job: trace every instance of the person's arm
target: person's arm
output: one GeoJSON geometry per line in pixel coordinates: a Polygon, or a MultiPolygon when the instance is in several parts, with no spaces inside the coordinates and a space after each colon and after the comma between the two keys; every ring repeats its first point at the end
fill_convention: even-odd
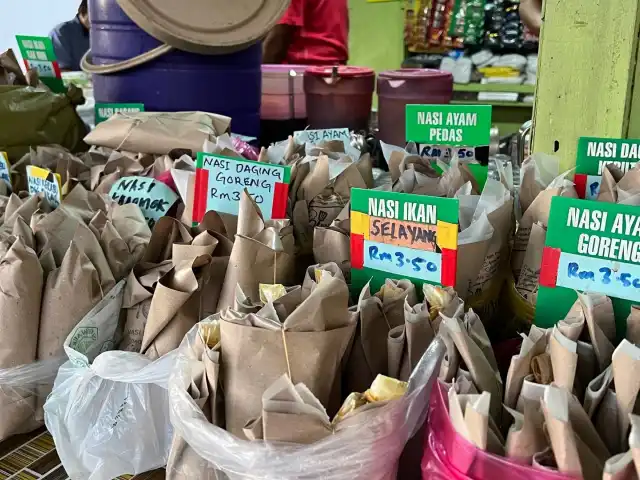
{"type": "Polygon", "coordinates": [[[286,60],[288,50],[298,29],[302,28],[304,24],[304,0],[292,0],[284,15],[277,25],[269,32],[263,42],[263,63],[268,64],[279,64],[286,60]]]}
{"type": "Polygon", "coordinates": [[[521,0],[520,2],[519,11],[522,21],[531,31],[537,35],[539,35],[542,24],[542,0],[521,0]]]}

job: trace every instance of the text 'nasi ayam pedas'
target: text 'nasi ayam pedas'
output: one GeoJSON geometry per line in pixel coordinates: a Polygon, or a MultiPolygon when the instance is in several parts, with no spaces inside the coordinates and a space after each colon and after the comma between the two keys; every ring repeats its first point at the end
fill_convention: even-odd
{"type": "Polygon", "coordinates": [[[463,129],[458,127],[476,126],[478,121],[477,113],[453,112],[448,112],[445,117],[442,112],[417,112],[417,123],[421,125],[434,126],[439,128],[431,128],[429,132],[429,141],[452,141],[461,142],[463,139],[463,129]]]}

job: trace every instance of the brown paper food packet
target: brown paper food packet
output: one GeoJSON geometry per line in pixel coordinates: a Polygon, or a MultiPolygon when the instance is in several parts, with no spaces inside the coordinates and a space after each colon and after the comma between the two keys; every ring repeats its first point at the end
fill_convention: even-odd
{"type": "Polygon", "coordinates": [[[497,430],[490,427],[490,417],[489,412],[491,400],[489,392],[484,392],[479,395],[458,395],[454,388],[449,388],[449,413],[452,424],[458,433],[478,448],[485,451],[500,455],[504,453],[504,441],[497,430]]]}
{"type": "Polygon", "coordinates": [[[435,336],[430,320],[430,315],[426,301],[412,307],[406,298],[404,307],[405,319],[405,324],[394,328],[389,331],[388,348],[388,376],[406,381],[435,336]]]}
{"type": "Polygon", "coordinates": [[[304,161],[310,164],[303,169],[308,172],[302,180],[298,189],[290,194],[293,207],[293,213],[292,218],[296,236],[303,253],[311,253],[313,240],[313,228],[318,227],[329,227],[342,211],[349,200],[351,188],[367,188],[367,184],[356,163],[346,162],[341,166],[339,161],[330,160],[326,155],[320,155],[314,162],[312,157],[307,157],[304,161]],[[338,167],[343,169],[336,176],[331,175],[334,167],[338,167]],[[312,169],[310,163],[315,163],[312,169]],[[345,169],[341,167],[348,165],[345,169]]]}
{"type": "MultiPolygon", "coordinates": [[[[492,226],[492,234],[487,243],[486,251],[480,256],[482,263],[480,269],[468,269],[476,273],[470,275],[471,279],[468,290],[461,292],[464,296],[474,295],[477,299],[475,305],[489,308],[490,302],[499,295],[499,290],[508,268],[509,239],[511,238],[513,225],[513,198],[510,191],[500,182],[490,179],[485,185],[482,193],[479,198],[470,223],[463,231],[467,229],[473,230],[478,228],[477,223],[484,220],[482,213],[486,214],[487,222],[492,226]]],[[[475,262],[472,255],[458,258],[468,263],[475,262]]],[[[485,242],[474,241],[471,245],[476,245],[476,249],[481,247],[485,242]]],[[[492,310],[483,308],[483,312],[491,315],[492,310]]]]}
{"type": "Polygon", "coordinates": [[[211,258],[209,255],[201,255],[194,259],[181,262],[161,278],[158,282],[151,301],[140,352],[152,359],[156,359],[178,347],[184,336],[200,319],[201,288],[206,279],[211,258]]]}
{"type": "Polygon", "coordinates": [[[280,319],[272,305],[268,304],[257,314],[244,315],[229,309],[221,313],[222,364],[224,368],[225,413],[227,430],[236,435],[242,435],[242,430],[248,420],[255,418],[260,414],[262,393],[285,372],[293,381],[304,383],[324,405],[328,404],[336,381],[340,378],[341,363],[353,334],[355,325],[348,311],[348,290],[346,282],[324,271],[316,287],[294,312],[285,319],[280,319]]]}
{"type": "Polygon", "coordinates": [[[499,418],[501,408],[502,388],[502,382],[498,371],[494,370],[481,349],[471,338],[459,319],[451,318],[442,315],[442,322],[440,326],[440,331],[445,330],[451,337],[472,378],[474,383],[479,391],[491,393],[491,416],[495,419],[499,418]]]}
{"type": "Polygon", "coordinates": [[[350,246],[350,239],[349,232],[334,226],[329,227],[315,227],[313,237],[313,249],[314,259],[316,263],[325,263],[334,262],[339,265],[347,281],[349,282],[351,265],[350,246]]]}
{"type": "Polygon", "coordinates": [[[102,299],[103,295],[97,270],[87,255],[82,252],[73,239],[64,257],[61,266],[49,274],[43,291],[37,354],[38,360],[44,360],[64,354],[63,345],[66,338],[79,321],[102,299]]]}
{"type": "Polygon", "coordinates": [[[498,372],[498,365],[493,350],[492,346],[483,324],[479,316],[470,308],[464,315],[463,319],[464,325],[470,337],[480,349],[491,366],[498,372]]]}
{"type": "Polygon", "coordinates": [[[250,298],[244,294],[240,287],[237,287],[235,300],[233,309],[237,312],[247,314],[252,313],[256,314],[269,303],[272,303],[277,313],[279,318],[286,318],[299,306],[303,299],[303,290],[301,286],[285,287],[280,284],[261,284],[259,287],[260,293],[260,297],[257,301],[250,298]]]}
{"type": "Polygon", "coordinates": [[[614,350],[613,343],[616,337],[616,329],[613,306],[610,298],[604,295],[593,293],[584,294],[580,293],[579,300],[583,306],[588,333],[598,362],[599,371],[604,370],[611,362],[611,358],[614,350]]]}
{"type": "Polygon", "coordinates": [[[636,480],[638,477],[633,461],[632,453],[629,451],[619,454],[613,456],[605,462],[602,480],[636,480]]]}
{"type": "Polygon", "coordinates": [[[120,150],[157,154],[166,154],[173,149],[182,148],[196,152],[201,150],[205,140],[210,140],[214,137],[222,134],[229,128],[230,118],[209,113],[199,112],[156,113],[144,112],[137,113],[118,114],[97,126],[84,140],[90,145],[97,145],[120,150]]]}
{"type": "Polygon", "coordinates": [[[597,201],[602,202],[617,203],[618,198],[617,189],[617,184],[622,178],[624,174],[618,167],[612,164],[608,164],[603,168],[601,183],[597,201]]]}
{"type": "Polygon", "coordinates": [[[213,236],[218,242],[216,247],[213,252],[208,275],[208,281],[204,284],[203,288],[201,310],[202,308],[202,316],[208,316],[218,311],[218,305],[229,261],[233,246],[233,242],[221,233],[209,230],[209,234],[213,236]]]}
{"type": "Polygon", "coordinates": [[[262,438],[266,441],[272,441],[302,444],[312,444],[333,433],[330,420],[322,404],[304,384],[300,383],[294,385],[286,374],[273,383],[262,395],[262,438]]]}
{"type": "Polygon", "coordinates": [[[564,388],[568,391],[572,391],[573,389],[578,361],[577,344],[566,337],[562,334],[557,326],[555,326],[549,338],[549,343],[548,352],[551,358],[554,382],[559,387],[564,388]]]}
{"type": "MultiPolygon", "coordinates": [[[[190,385],[186,386],[188,392],[202,410],[206,418],[215,425],[224,426],[224,417],[221,406],[219,368],[220,342],[219,323],[217,317],[209,317],[201,322],[196,339],[190,350],[190,355],[192,362],[192,376],[190,385]]],[[[174,434],[166,468],[167,478],[173,480],[197,478],[218,478],[215,470],[190,447],[182,437],[174,434]]]]}
{"type": "Polygon", "coordinates": [[[640,416],[634,415],[630,415],[629,419],[631,425],[631,429],[629,437],[629,444],[633,459],[636,471],[640,476],[640,416]]]}
{"type": "Polygon", "coordinates": [[[151,232],[139,208],[132,204],[115,206],[108,212],[105,230],[108,226],[108,232],[103,231],[99,239],[115,277],[122,278],[128,274],[136,263],[142,259],[151,238],[151,232]]]}
{"type": "Polygon", "coordinates": [[[39,219],[33,229],[35,234],[40,252],[50,247],[57,266],[61,264],[72,240],[76,243],[79,250],[88,257],[97,272],[102,290],[106,294],[115,284],[115,279],[100,243],[90,228],[68,211],[63,206],[39,219]]]}
{"type": "Polygon", "coordinates": [[[294,268],[294,240],[291,228],[286,220],[269,221],[265,222],[262,218],[259,208],[245,190],[242,194],[238,219],[238,230],[230,257],[217,308],[219,310],[232,306],[237,284],[249,298],[259,298],[258,285],[262,283],[281,284],[288,285],[292,283],[294,268]]]}
{"type": "Polygon", "coordinates": [[[547,448],[548,444],[544,431],[544,418],[538,401],[534,401],[523,399],[524,413],[506,407],[507,412],[513,416],[514,422],[509,429],[506,441],[505,455],[519,463],[527,464],[531,464],[535,454],[542,451],[547,448]]]}
{"type": "Polygon", "coordinates": [[[627,322],[626,339],[632,343],[636,345],[640,345],[640,305],[632,305],[629,316],[627,318],[627,322]]]}
{"type": "Polygon", "coordinates": [[[142,258],[141,262],[158,264],[171,258],[174,243],[190,243],[193,238],[187,228],[179,221],[170,217],[162,216],[154,226],[148,246],[142,258]]]}
{"type": "Polygon", "coordinates": [[[610,451],[614,453],[623,453],[627,448],[627,443],[629,428],[629,417],[633,413],[640,387],[640,381],[635,373],[640,367],[640,349],[624,339],[616,349],[613,355],[612,365],[592,381],[588,386],[584,404],[586,412],[593,418],[593,422],[610,451]],[[615,393],[610,387],[615,386],[615,393]]]}
{"type": "Polygon", "coordinates": [[[504,401],[505,405],[512,409],[516,408],[517,403],[522,387],[525,378],[532,373],[531,363],[534,358],[545,352],[547,345],[547,335],[545,331],[534,325],[531,328],[528,336],[523,336],[523,340],[519,354],[512,357],[506,379],[504,401]]]}
{"type": "Polygon", "coordinates": [[[464,310],[464,303],[459,297],[453,288],[436,286],[428,284],[423,284],[423,290],[424,296],[428,303],[431,318],[434,330],[437,332],[441,321],[441,315],[452,317],[462,317],[464,310]]]}
{"type": "Polygon", "coordinates": [[[136,352],[140,352],[145,328],[149,314],[151,302],[157,282],[174,267],[170,259],[159,264],[138,264],[128,276],[123,297],[123,309],[125,313],[125,323],[122,341],[119,346],[120,350],[136,352]]]}
{"type": "MultiPolygon", "coordinates": [[[[0,353],[0,370],[33,363],[36,359],[43,277],[41,267],[35,252],[30,248],[25,246],[22,239],[16,238],[0,262],[0,322],[2,334],[0,353]]],[[[25,385],[24,388],[5,386],[0,393],[0,439],[4,439],[11,435],[21,432],[34,414],[36,385],[25,385]]]]}
{"type": "Polygon", "coordinates": [[[388,356],[383,354],[387,349],[387,338],[390,331],[390,327],[386,320],[383,310],[382,301],[376,296],[371,296],[368,283],[360,293],[357,305],[350,309],[356,325],[356,330],[346,366],[343,390],[347,392],[363,392],[371,383],[378,373],[384,373],[388,367],[388,356]]]}
{"type": "Polygon", "coordinates": [[[542,404],[547,430],[557,466],[560,472],[588,479],[598,479],[602,476],[603,465],[584,444],[573,429],[569,416],[568,394],[566,390],[552,386],[546,388],[542,404]]]}
{"type": "Polygon", "coordinates": [[[539,277],[542,258],[542,254],[546,240],[546,227],[539,222],[537,222],[532,225],[524,256],[519,278],[517,280],[516,289],[523,298],[531,303],[535,303],[539,284],[539,277]]]}
{"type": "Polygon", "coordinates": [[[393,328],[404,324],[404,308],[405,304],[414,305],[417,303],[417,296],[414,284],[408,280],[400,280],[386,279],[384,284],[381,288],[375,295],[381,300],[383,311],[389,326],[393,328]]]}
{"type": "Polygon", "coordinates": [[[536,223],[540,223],[545,228],[547,227],[551,203],[551,199],[555,196],[562,196],[572,198],[578,198],[573,183],[565,178],[569,172],[565,172],[552,181],[545,190],[539,191],[540,186],[535,179],[535,173],[523,175],[520,197],[522,216],[519,220],[512,251],[512,261],[511,265],[515,279],[520,277],[523,263],[529,241],[532,226],[536,223]],[[533,193],[538,192],[529,205],[530,196],[522,193],[526,191],[533,193]],[[534,188],[532,184],[538,185],[534,188]]]}

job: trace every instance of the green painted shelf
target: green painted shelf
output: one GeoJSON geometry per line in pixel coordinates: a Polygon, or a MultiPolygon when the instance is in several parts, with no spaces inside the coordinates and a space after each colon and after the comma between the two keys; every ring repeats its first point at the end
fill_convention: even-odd
{"type": "Polygon", "coordinates": [[[535,89],[535,85],[515,84],[490,84],[471,83],[467,84],[454,84],[453,92],[504,92],[526,94],[533,94],[535,89]]]}
{"type": "Polygon", "coordinates": [[[518,101],[514,102],[504,101],[491,101],[469,100],[461,100],[453,99],[450,104],[469,105],[489,105],[502,107],[531,108],[533,107],[533,103],[524,102],[518,101]]]}

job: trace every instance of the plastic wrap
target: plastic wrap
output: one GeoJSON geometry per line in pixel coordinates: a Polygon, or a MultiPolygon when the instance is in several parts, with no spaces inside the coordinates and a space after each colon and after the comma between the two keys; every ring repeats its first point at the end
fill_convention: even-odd
{"type": "Polygon", "coordinates": [[[29,432],[41,426],[43,420],[37,421],[36,416],[38,391],[42,389],[51,388],[59,368],[67,358],[61,357],[5,369],[0,369],[0,441],[12,435],[29,432]]]}
{"type": "Polygon", "coordinates": [[[424,422],[429,395],[437,374],[445,349],[443,342],[439,338],[433,342],[416,367],[410,379],[407,395],[383,406],[373,422],[354,425],[311,445],[295,445],[244,441],[207,422],[203,413],[186,391],[194,361],[190,360],[187,352],[197,333],[197,326],[188,333],[179,349],[176,365],[169,382],[169,390],[171,422],[177,435],[181,436],[203,460],[197,472],[168,472],[168,479],[173,474],[180,474],[179,478],[186,479],[216,478],[214,467],[223,472],[231,480],[249,479],[278,480],[303,480],[307,479],[340,480],[366,479],[371,480],[396,480],[397,461],[407,441],[424,422]]]}
{"type": "Polygon", "coordinates": [[[174,362],[175,352],[153,361],[138,353],[117,351],[108,351],[115,345],[119,315],[121,311],[124,283],[124,279],[106,295],[83,319],[65,341],[65,350],[69,359],[59,369],[53,389],[44,406],[45,422],[54,439],[59,456],[69,477],[75,480],[110,480],[120,475],[140,473],[165,465],[172,436],[168,413],[167,381],[174,362]]]}
{"type": "Polygon", "coordinates": [[[75,480],[109,480],[124,474],[135,474],[165,466],[172,438],[166,386],[175,356],[175,350],[153,362],[139,353],[116,351],[111,351],[100,354],[90,366],[68,361],[60,369],[52,392],[45,405],[46,425],[54,438],[58,454],[69,477],[75,480]]]}
{"type": "Polygon", "coordinates": [[[449,419],[446,386],[438,382],[434,387],[430,400],[427,432],[425,436],[425,450],[422,462],[422,480],[445,479],[449,480],[456,479],[490,480],[506,478],[513,480],[569,480],[573,478],[548,469],[536,468],[526,465],[520,465],[505,458],[493,455],[479,449],[456,433],[449,419]]]}

